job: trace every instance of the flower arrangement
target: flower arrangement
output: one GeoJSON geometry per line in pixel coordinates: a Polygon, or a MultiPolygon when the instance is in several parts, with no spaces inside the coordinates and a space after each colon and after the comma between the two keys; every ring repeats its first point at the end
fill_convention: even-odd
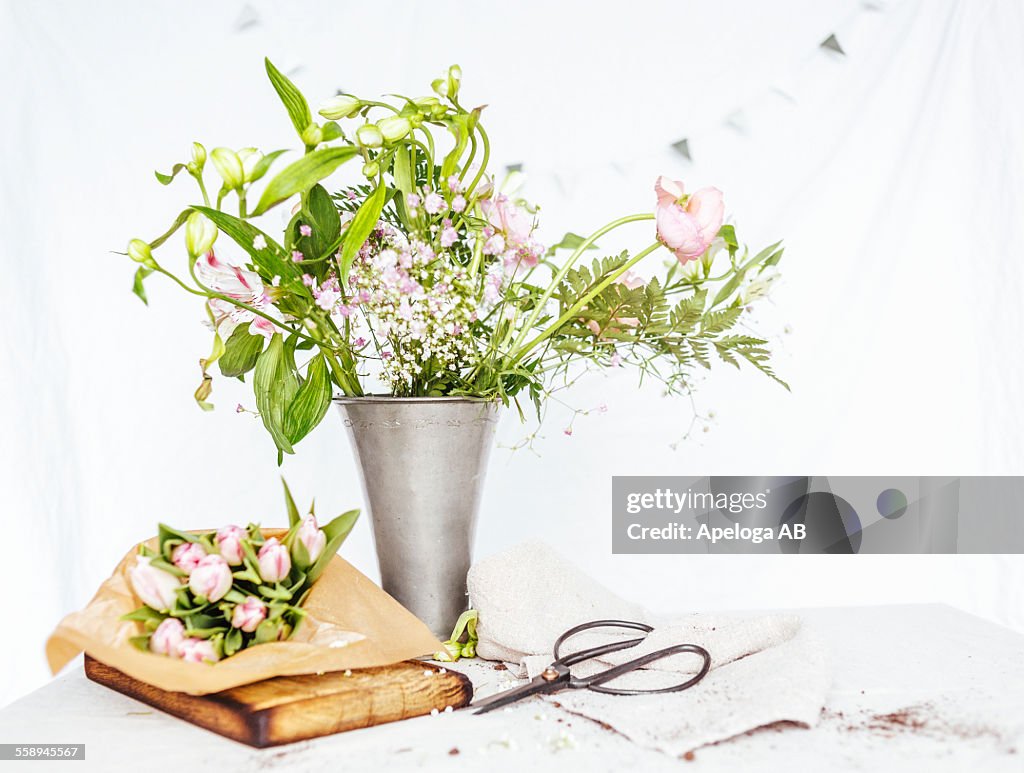
{"type": "Polygon", "coordinates": [[[266,69],[300,139],[305,152],[256,188],[285,151],[212,149],[194,142],[191,159],[156,177],[165,185],[184,171],[195,180],[203,202],[183,209],[167,232],[149,242],[133,238],[126,252],[137,263],[134,290],[145,301],[144,279],[160,272],[204,301],[214,340],[195,399],[208,409],[214,362],[224,376],[243,378],[251,372],[257,409],[282,458],[323,419],[335,390],[356,397],[380,384],[394,396],[468,396],[516,404],[522,416],[521,396],[535,404],[539,417],[542,403],[578,363],[633,368],[675,392],[688,389],[694,366],[710,367],[713,357],[738,367],[741,359],[775,379],[764,339],[735,330],[751,303],[765,295],[783,252],[777,243],[750,256],[725,218],[723,194],[710,186],[690,192],[679,181],[658,177],[654,210],[618,218],[584,238],[571,233],[547,248],[537,237],[537,207],[517,197],[509,179],[500,185],[488,168],[490,146],[480,107],[466,109],[460,101],[461,71],[456,65],[432,84],[433,95],[383,101],[342,94],[326,100],[315,122],[303,93],[267,60],[266,69]],[[648,246],[584,262],[584,255],[613,230],[646,222],[654,224],[648,246]],[[180,275],[156,260],[154,251],[183,227],[188,273],[180,275]],[[633,271],[645,258],[663,249],[673,256],[660,276],[646,280],[633,271]],[[361,161],[361,182],[328,188],[327,181],[344,163],[361,161]],[[278,238],[258,226],[270,210],[283,205],[290,213],[278,238]],[[212,201],[205,175],[209,160],[221,184],[212,201]]]}
{"type": "Polygon", "coordinates": [[[243,528],[231,524],[213,532],[194,534],[160,524],[157,551],[142,546],[128,575],[132,589],[144,605],[121,618],[141,623],[145,632],[131,639],[142,650],[191,662],[213,663],[254,645],[288,639],[303,618],[302,602],[357,521],[357,509],[343,514],[321,528],[312,509],[302,518],[285,484],[290,527],[282,537],[265,537],[257,524],[243,528]]]}

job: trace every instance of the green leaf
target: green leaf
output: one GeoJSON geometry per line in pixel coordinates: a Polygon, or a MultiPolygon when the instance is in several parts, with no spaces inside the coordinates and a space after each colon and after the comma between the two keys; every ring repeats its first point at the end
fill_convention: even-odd
{"type": "Polygon", "coordinates": [[[726,224],[722,226],[717,235],[724,240],[728,251],[731,258],[734,257],[739,248],[739,244],[736,235],[734,226],[726,224]]]}
{"type": "Polygon", "coordinates": [[[344,137],[344,133],[339,124],[334,121],[327,121],[321,128],[322,131],[321,142],[329,142],[339,138],[344,137]]]}
{"type": "MultiPolygon", "coordinates": [[[[572,232],[567,232],[558,243],[549,247],[546,253],[547,257],[553,256],[558,249],[574,250],[580,247],[584,242],[586,238],[572,232]]],[[[590,244],[586,249],[597,249],[597,244],[590,244]]]]}
{"type": "Polygon", "coordinates": [[[288,518],[290,527],[293,527],[300,523],[301,517],[299,511],[291,493],[288,484],[282,476],[282,482],[284,490],[288,518]]]}
{"type": "Polygon", "coordinates": [[[335,171],[340,165],[355,156],[359,151],[353,146],[323,148],[309,153],[288,166],[270,180],[251,215],[254,217],[264,213],[272,207],[296,194],[306,190],[335,171]]]}
{"type": "Polygon", "coordinates": [[[449,130],[455,137],[455,143],[453,148],[442,162],[440,175],[441,179],[446,179],[456,171],[458,162],[468,145],[471,133],[469,115],[457,115],[452,117],[451,121],[448,126],[449,130]]]}
{"type": "Polygon", "coordinates": [[[312,116],[306,99],[293,83],[272,64],[270,60],[266,57],[265,65],[268,76],[275,90],[283,103],[296,130],[300,135],[312,122],[312,116]]]}
{"type": "Polygon", "coordinates": [[[260,335],[251,335],[246,325],[239,325],[225,343],[225,349],[219,360],[219,367],[222,374],[226,377],[238,377],[252,370],[263,348],[264,342],[264,337],[260,335]]]}
{"type": "Polygon", "coordinates": [[[136,295],[141,299],[144,304],[148,305],[148,301],[143,282],[149,275],[153,273],[152,270],[144,266],[140,265],[135,272],[132,291],[136,295]]]}
{"type": "Polygon", "coordinates": [[[371,195],[366,198],[349,224],[345,235],[340,260],[343,284],[347,280],[348,272],[358,252],[373,231],[380,217],[386,198],[386,187],[379,182],[377,187],[371,195]]]}
{"type": "Polygon", "coordinates": [[[136,621],[145,623],[151,621],[162,621],[165,615],[145,605],[131,612],[121,616],[120,620],[125,621],[136,621]]]}
{"type": "Polygon", "coordinates": [[[306,201],[306,205],[302,212],[303,219],[311,226],[313,233],[311,237],[301,237],[300,241],[308,238],[311,249],[306,252],[310,257],[318,257],[324,254],[336,243],[341,232],[340,215],[330,195],[322,185],[316,184],[310,191],[306,201]]]}
{"type": "Polygon", "coordinates": [[[267,347],[259,357],[256,364],[253,383],[257,407],[263,422],[279,450],[284,453],[294,453],[292,446],[284,430],[284,418],[286,409],[299,387],[293,370],[290,365],[284,342],[280,334],[275,333],[267,347]]]}
{"type": "Polygon", "coordinates": [[[301,274],[300,270],[288,257],[284,249],[263,231],[250,223],[231,215],[209,207],[195,205],[191,209],[201,212],[249,254],[263,277],[267,280],[279,275],[283,279],[297,279],[301,274]],[[257,238],[262,237],[267,247],[257,248],[253,245],[257,238]]]}
{"type": "Polygon", "coordinates": [[[250,182],[254,182],[262,178],[267,172],[275,159],[287,151],[287,148],[270,152],[261,157],[253,169],[250,180],[250,182]]]}
{"type": "Polygon", "coordinates": [[[187,168],[185,164],[178,163],[173,166],[172,170],[169,174],[156,171],[154,173],[159,182],[163,185],[169,185],[177,175],[179,173],[187,168]]]}
{"type": "Polygon", "coordinates": [[[243,638],[241,630],[233,627],[226,635],[224,639],[224,651],[225,657],[229,657],[239,651],[244,646],[243,638]]]}
{"type": "Polygon", "coordinates": [[[309,362],[305,379],[299,387],[293,399],[288,405],[284,415],[283,425],[284,433],[292,445],[296,444],[310,432],[322,420],[330,405],[332,392],[328,368],[324,355],[318,355],[309,362]]]}
{"type": "Polygon", "coordinates": [[[280,621],[265,620],[260,623],[255,632],[255,644],[265,643],[277,640],[278,634],[280,630],[280,621]]]}
{"type": "Polygon", "coordinates": [[[711,304],[712,308],[716,306],[727,299],[736,291],[743,279],[745,274],[745,270],[739,268],[720,289],[716,294],[711,304]]]}
{"type": "Polygon", "coordinates": [[[186,209],[181,212],[167,231],[148,243],[152,251],[160,246],[184,224],[191,213],[191,209],[186,209]]]}
{"type": "Polygon", "coordinates": [[[349,534],[357,521],[360,510],[351,510],[335,518],[322,528],[327,538],[327,542],[320,556],[307,573],[308,582],[312,583],[317,580],[349,534]]]}

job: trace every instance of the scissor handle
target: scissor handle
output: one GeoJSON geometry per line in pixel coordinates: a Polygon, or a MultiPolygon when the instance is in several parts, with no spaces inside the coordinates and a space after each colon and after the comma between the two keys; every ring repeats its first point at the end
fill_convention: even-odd
{"type": "Polygon", "coordinates": [[[680,691],[690,688],[702,680],[710,670],[711,664],[710,654],[704,648],[694,644],[680,644],[650,653],[587,678],[571,678],[569,686],[573,688],[585,688],[595,691],[615,695],[634,695],[667,693],[680,691]],[[603,684],[660,659],[682,653],[693,653],[701,656],[703,660],[701,668],[696,675],[681,683],[662,688],[648,689],[632,689],[604,687],[603,684]]]}
{"type": "Polygon", "coordinates": [[[571,628],[562,634],[554,643],[553,652],[555,659],[555,664],[569,666],[610,653],[633,647],[643,642],[646,637],[614,642],[583,650],[561,657],[560,648],[566,640],[581,632],[595,628],[610,627],[626,628],[650,633],[654,627],[639,622],[616,620],[599,620],[585,623],[571,628]]]}
{"type": "MultiPolygon", "coordinates": [[[[704,648],[694,644],[679,644],[650,653],[592,676],[584,678],[570,677],[568,687],[573,688],[585,688],[606,694],[623,695],[656,694],[681,691],[693,686],[702,680],[711,668],[711,656],[704,648]],[[699,654],[703,660],[702,666],[696,675],[681,683],[664,688],[648,689],[622,689],[602,686],[606,683],[660,659],[682,653],[699,654]]],[[[615,620],[600,620],[582,624],[570,629],[561,635],[554,644],[553,653],[556,659],[554,665],[570,666],[597,657],[636,646],[644,641],[645,637],[615,642],[583,650],[561,657],[560,648],[565,641],[577,633],[595,628],[610,627],[626,628],[650,633],[654,627],[639,622],[615,620]]]]}

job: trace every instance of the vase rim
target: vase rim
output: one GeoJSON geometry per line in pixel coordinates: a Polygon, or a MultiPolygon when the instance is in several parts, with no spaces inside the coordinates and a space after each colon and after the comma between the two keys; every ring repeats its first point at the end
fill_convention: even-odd
{"type": "Polygon", "coordinates": [[[341,404],[352,403],[387,403],[391,404],[398,403],[414,404],[433,403],[477,403],[486,404],[499,402],[498,398],[486,398],[466,396],[442,396],[402,397],[387,395],[372,394],[360,396],[336,396],[332,398],[333,402],[341,404]]]}

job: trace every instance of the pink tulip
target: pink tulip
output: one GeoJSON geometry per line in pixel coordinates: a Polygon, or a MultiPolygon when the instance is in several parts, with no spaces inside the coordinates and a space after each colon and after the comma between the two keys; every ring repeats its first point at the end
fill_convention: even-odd
{"type": "Polygon", "coordinates": [[[231,625],[249,633],[254,632],[259,624],[266,618],[266,606],[260,599],[254,596],[248,596],[243,602],[236,605],[232,617],[231,625]]]}
{"type": "Polygon", "coordinates": [[[206,555],[206,552],[200,544],[196,543],[186,542],[176,547],[172,553],[172,561],[174,565],[189,575],[206,555]]]}
{"type": "Polygon", "coordinates": [[[291,561],[288,549],[276,539],[272,537],[265,542],[258,554],[259,575],[266,582],[279,582],[287,577],[291,568],[291,561]]]}
{"type": "Polygon", "coordinates": [[[135,566],[129,570],[129,579],[133,590],[143,603],[157,611],[166,612],[174,605],[181,583],[178,577],[170,573],[151,566],[152,558],[145,556],[137,556],[135,566]]]}
{"type": "Polygon", "coordinates": [[[673,181],[663,176],[656,181],[655,190],[658,200],[656,212],[656,226],[659,239],[672,251],[681,264],[701,257],[708,248],[720,229],[724,218],[724,204],[721,191],[712,187],[703,188],[685,198],[681,181],[673,181]]]}
{"type": "Polygon", "coordinates": [[[322,552],[326,544],[327,539],[325,534],[318,526],[315,516],[311,514],[305,517],[300,526],[296,535],[298,539],[305,547],[311,561],[315,562],[322,552]]]}
{"type": "Polygon", "coordinates": [[[177,646],[177,653],[180,658],[187,662],[201,663],[202,662],[215,663],[219,659],[213,646],[209,641],[196,638],[186,638],[177,646]]]}
{"type": "Polygon", "coordinates": [[[166,618],[155,630],[149,640],[149,648],[152,652],[173,657],[178,657],[178,648],[184,639],[184,625],[177,618],[166,618]]]}
{"type": "Polygon", "coordinates": [[[189,587],[196,596],[201,596],[209,602],[219,601],[230,590],[233,580],[231,569],[226,560],[221,555],[211,554],[204,557],[192,572],[189,578],[189,587]]]}
{"type": "Polygon", "coordinates": [[[218,530],[215,540],[221,555],[229,565],[236,566],[242,564],[243,553],[241,540],[247,537],[246,531],[240,527],[233,525],[227,525],[218,530]]]}

